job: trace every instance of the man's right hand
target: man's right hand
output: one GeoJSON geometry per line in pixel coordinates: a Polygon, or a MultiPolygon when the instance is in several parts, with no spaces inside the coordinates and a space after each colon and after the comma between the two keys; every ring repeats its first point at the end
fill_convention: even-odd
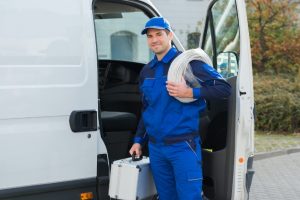
{"type": "Polygon", "coordinates": [[[136,153],[134,154],[138,157],[140,157],[142,154],[142,146],[138,143],[134,143],[131,148],[129,152],[131,156],[132,154],[133,156],[134,151],[136,153]]]}

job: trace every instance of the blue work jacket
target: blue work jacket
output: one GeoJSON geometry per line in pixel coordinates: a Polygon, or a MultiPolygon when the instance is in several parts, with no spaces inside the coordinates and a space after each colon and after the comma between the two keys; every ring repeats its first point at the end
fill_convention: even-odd
{"type": "Polygon", "coordinates": [[[201,111],[205,110],[206,104],[205,99],[220,98],[225,98],[230,95],[231,87],[214,68],[203,62],[197,60],[190,62],[193,74],[197,77],[201,86],[200,88],[193,88],[193,98],[197,99],[196,101],[189,103],[182,103],[175,98],[169,95],[166,87],[167,75],[170,65],[174,58],[180,54],[173,46],[164,57],[159,62],[156,56],[147,64],[143,68],[140,73],[139,86],[142,98],[142,116],[139,122],[134,142],[142,144],[147,140],[149,136],[153,138],[158,142],[163,142],[163,138],[199,132],[199,120],[201,111]]]}

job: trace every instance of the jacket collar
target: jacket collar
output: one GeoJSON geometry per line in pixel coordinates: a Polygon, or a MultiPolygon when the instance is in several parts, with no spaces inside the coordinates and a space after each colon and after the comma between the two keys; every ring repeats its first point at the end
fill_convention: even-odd
{"type": "MultiPolygon", "coordinates": [[[[175,47],[172,47],[168,52],[162,59],[161,62],[165,63],[166,64],[170,62],[177,54],[178,51],[177,50],[175,47]]],[[[154,57],[150,62],[149,64],[152,69],[158,62],[159,62],[156,55],[155,57],[154,55],[154,57]]]]}

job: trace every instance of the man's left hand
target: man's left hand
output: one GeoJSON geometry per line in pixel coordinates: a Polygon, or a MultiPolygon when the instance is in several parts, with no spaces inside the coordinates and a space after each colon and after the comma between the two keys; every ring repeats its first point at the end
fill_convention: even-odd
{"type": "Polygon", "coordinates": [[[193,92],[192,88],[188,87],[186,84],[185,80],[183,80],[179,83],[177,83],[169,81],[165,82],[167,83],[166,88],[167,86],[167,90],[170,96],[184,98],[193,98],[193,92]]]}

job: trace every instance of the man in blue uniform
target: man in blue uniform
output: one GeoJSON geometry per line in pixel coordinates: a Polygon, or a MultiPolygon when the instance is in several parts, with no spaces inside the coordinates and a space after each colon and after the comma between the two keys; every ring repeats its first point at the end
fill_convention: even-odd
{"type": "Polygon", "coordinates": [[[202,189],[202,171],[200,138],[199,137],[199,113],[205,109],[206,105],[205,99],[218,98],[225,98],[229,96],[231,87],[214,68],[200,61],[194,61],[190,62],[193,73],[199,80],[201,88],[190,88],[184,83],[175,83],[167,81],[166,77],[171,63],[175,57],[181,54],[177,50],[171,43],[173,36],[169,23],[162,17],[150,18],[141,34],[146,34],[149,47],[156,55],[149,63],[145,65],[140,74],[140,88],[143,103],[142,114],[132,148],[130,150],[130,154],[134,153],[139,156],[142,154],[141,148],[144,143],[149,141],[149,154],[152,172],[160,200],[198,200],[202,199],[201,195],[202,189]],[[185,97],[198,99],[191,103],[182,103],[173,97],[185,97]]]}

